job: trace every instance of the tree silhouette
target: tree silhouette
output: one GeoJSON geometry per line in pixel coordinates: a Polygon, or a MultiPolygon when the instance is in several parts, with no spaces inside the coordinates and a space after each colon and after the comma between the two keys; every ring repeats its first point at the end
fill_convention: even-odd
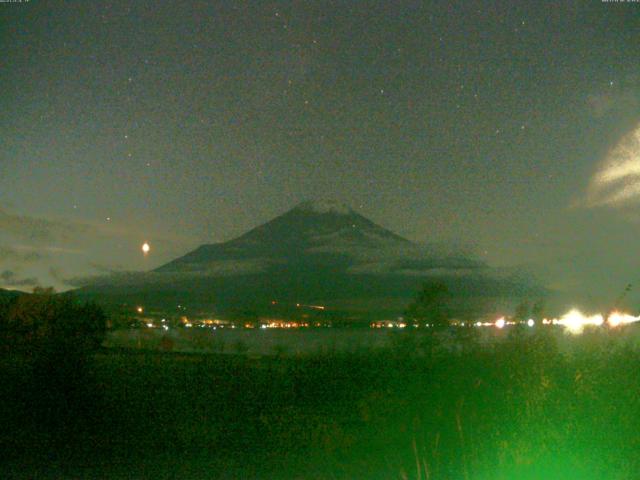
{"type": "Polygon", "coordinates": [[[525,321],[530,318],[531,308],[529,301],[523,300],[516,306],[514,316],[515,320],[520,321],[525,321]]]}
{"type": "Polygon", "coordinates": [[[531,311],[532,318],[537,321],[541,321],[544,317],[546,308],[544,299],[538,299],[533,305],[531,311]]]}
{"type": "Polygon", "coordinates": [[[3,308],[1,333],[3,344],[11,346],[12,350],[34,357],[58,354],[65,356],[84,355],[93,351],[100,346],[105,334],[106,326],[106,317],[100,308],[93,304],[78,304],[73,296],[66,294],[56,295],[53,289],[35,288],[33,294],[18,296],[3,308]]]}
{"type": "Polygon", "coordinates": [[[89,367],[92,358],[91,354],[100,346],[106,330],[106,319],[101,309],[94,304],[81,304],[70,294],[57,294],[51,289],[36,289],[33,294],[24,294],[13,299],[0,310],[0,341],[1,351],[22,365],[24,382],[22,386],[24,393],[22,400],[25,408],[32,412],[36,422],[46,428],[57,429],[81,418],[90,418],[98,401],[98,390],[89,367]]]}
{"type": "Polygon", "coordinates": [[[406,318],[414,322],[427,324],[433,328],[438,329],[442,329],[449,326],[450,316],[448,306],[448,301],[450,296],[448,287],[443,282],[430,282],[423,285],[415,300],[410,304],[405,313],[406,318]]]}

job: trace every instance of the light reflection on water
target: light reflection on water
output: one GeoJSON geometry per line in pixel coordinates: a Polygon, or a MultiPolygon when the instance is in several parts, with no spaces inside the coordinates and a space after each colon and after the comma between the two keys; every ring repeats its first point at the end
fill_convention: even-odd
{"type": "MultiPolygon", "coordinates": [[[[168,331],[160,329],[139,329],[111,331],[104,343],[105,347],[190,352],[259,355],[303,355],[334,352],[348,353],[390,347],[407,339],[410,344],[421,345],[428,335],[427,331],[410,331],[360,328],[349,329],[338,328],[302,329],[293,330],[271,329],[195,329],[173,328],[168,331]]],[[[482,328],[477,330],[477,341],[483,344],[488,344],[508,338],[511,329],[482,328]]],[[[567,336],[561,327],[541,327],[548,330],[556,339],[562,351],[579,342],[579,337],[567,336]]],[[[626,339],[632,339],[640,344],[640,329],[629,326],[624,334],[626,339]]],[[[444,333],[444,345],[456,349],[456,341],[450,333],[444,333]]],[[[525,329],[523,335],[533,335],[536,329],[525,329]]]]}

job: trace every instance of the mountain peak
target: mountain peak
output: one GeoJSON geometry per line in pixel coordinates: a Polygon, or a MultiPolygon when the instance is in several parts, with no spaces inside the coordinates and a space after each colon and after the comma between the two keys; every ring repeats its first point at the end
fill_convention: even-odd
{"type": "Polygon", "coordinates": [[[349,263],[362,256],[363,252],[379,252],[410,247],[411,242],[376,224],[345,205],[334,201],[322,200],[302,202],[290,210],[230,241],[218,244],[203,245],[192,252],[161,267],[156,271],[209,271],[213,265],[225,262],[231,264],[258,259],[263,262],[280,265],[295,264],[297,269],[304,264],[317,266],[318,262],[328,263],[328,258],[337,259],[344,264],[349,263]]]}
{"type": "Polygon", "coordinates": [[[348,205],[332,200],[324,200],[311,200],[305,201],[297,205],[294,210],[314,213],[325,214],[329,213],[341,215],[349,215],[355,213],[348,205]]]}

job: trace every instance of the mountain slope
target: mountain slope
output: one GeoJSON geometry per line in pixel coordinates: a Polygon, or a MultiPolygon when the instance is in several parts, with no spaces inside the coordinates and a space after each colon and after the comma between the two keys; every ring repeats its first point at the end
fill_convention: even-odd
{"type": "Polygon", "coordinates": [[[287,212],[231,241],[218,244],[203,245],[194,251],[155,270],[160,273],[177,272],[201,272],[214,271],[224,262],[244,262],[253,261],[256,266],[261,262],[263,266],[286,263],[294,265],[311,264],[346,268],[352,264],[354,257],[368,253],[386,251],[411,247],[411,242],[376,224],[345,206],[323,202],[305,202],[287,212]]]}
{"type": "Polygon", "coordinates": [[[81,294],[115,303],[155,305],[162,308],[175,308],[177,304],[186,305],[203,311],[234,312],[250,310],[258,314],[275,314],[272,305],[289,306],[293,311],[298,304],[320,304],[335,312],[339,311],[347,315],[357,311],[369,317],[400,314],[424,282],[438,280],[448,284],[458,306],[507,297],[519,297],[531,287],[508,275],[500,275],[483,263],[460,254],[439,254],[419,246],[374,223],[346,206],[328,202],[306,202],[231,241],[205,245],[151,272],[112,276],[89,285],[81,290],[81,294]]]}

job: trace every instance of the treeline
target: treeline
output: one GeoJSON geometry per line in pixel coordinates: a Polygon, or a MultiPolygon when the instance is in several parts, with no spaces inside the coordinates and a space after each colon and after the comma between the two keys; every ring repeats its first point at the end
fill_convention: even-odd
{"type": "MultiPolygon", "coordinates": [[[[94,378],[94,353],[100,346],[106,331],[106,317],[100,308],[93,304],[79,302],[72,294],[57,294],[51,289],[37,289],[32,293],[9,297],[0,302],[0,365],[3,381],[0,386],[0,404],[11,407],[0,411],[0,423],[11,431],[30,431],[34,435],[50,436],[55,432],[62,432],[61,439],[68,438],[72,430],[84,423],[95,424],[94,418],[101,400],[100,390],[94,378]]],[[[16,452],[21,449],[12,444],[12,437],[7,437],[0,445],[4,450],[16,452]]]]}
{"type": "Polygon", "coordinates": [[[72,294],[55,294],[53,289],[36,288],[33,293],[11,297],[0,303],[0,347],[3,353],[21,354],[31,357],[46,356],[58,354],[67,355],[82,355],[94,351],[100,346],[106,331],[106,317],[100,307],[91,303],[79,303],[72,294]]]}

